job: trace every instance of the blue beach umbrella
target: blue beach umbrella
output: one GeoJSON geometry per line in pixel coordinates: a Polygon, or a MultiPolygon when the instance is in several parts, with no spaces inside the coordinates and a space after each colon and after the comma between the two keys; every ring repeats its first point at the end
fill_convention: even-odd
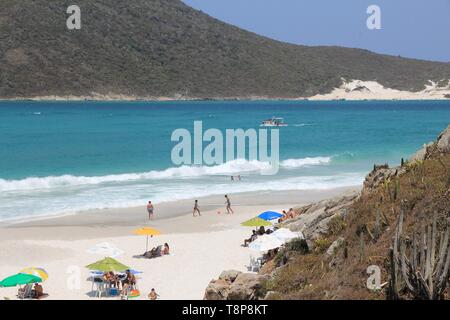
{"type": "Polygon", "coordinates": [[[281,218],[282,216],[283,215],[277,212],[271,211],[267,211],[260,214],[258,217],[264,220],[268,221],[281,218]]]}

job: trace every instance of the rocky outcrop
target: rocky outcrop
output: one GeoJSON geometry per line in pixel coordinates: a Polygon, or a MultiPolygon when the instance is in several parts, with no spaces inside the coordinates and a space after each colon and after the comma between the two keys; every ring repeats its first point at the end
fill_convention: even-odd
{"type": "Polygon", "coordinates": [[[211,281],[205,291],[204,300],[256,300],[264,298],[265,294],[262,284],[267,278],[268,276],[256,274],[244,273],[233,270],[225,271],[219,276],[219,279],[211,281]]]}
{"type": "Polygon", "coordinates": [[[443,153],[449,153],[450,151],[450,124],[439,136],[436,144],[438,152],[443,153]]]}
{"type": "Polygon", "coordinates": [[[335,251],[343,244],[345,240],[344,237],[340,237],[334,241],[327,250],[326,253],[327,256],[331,256],[334,255],[335,251]]]}
{"type": "Polygon", "coordinates": [[[359,196],[359,192],[349,192],[348,194],[328,200],[320,201],[320,202],[296,209],[299,214],[299,216],[284,223],[283,226],[288,228],[292,231],[302,231],[309,246],[312,249],[314,240],[328,233],[329,229],[329,223],[333,218],[338,216],[345,217],[347,210],[351,205],[359,196]]]}
{"type": "Polygon", "coordinates": [[[384,182],[388,180],[391,180],[407,171],[405,167],[398,167],[390,168],[387,164],[379,166],[375,165],[373,170],[367,175],[363,184],[363,188],[362,193],[364,194],[373,190],[377,188],[384,182]]]}
{"type": "MultiPolygon", "coordinates": [[[[363,188],[362,193],[365,194],[379,187],[379,185],[386,181],[392,180],[396,177],[405,173],[407,169],[403,166],[400,166],[391,168],[386,164],[382,165],[375,165],[373,170],[367,175],[363,184],[363,188]]],[[[450,153],[450,124],[438,137],[436,141],[426,144],[413,155],[407,162],[411,163],[421,162],[435,154],[450,153]]]]}
{"type": "Polygon", "coordinates": [[[433,142],[429,142],[431,143],[426,144],[413,155],[413,156],[408,160],[412,162],[421,161],[425,160],[428,153],[428,149],[433,145],[433,142]]]}

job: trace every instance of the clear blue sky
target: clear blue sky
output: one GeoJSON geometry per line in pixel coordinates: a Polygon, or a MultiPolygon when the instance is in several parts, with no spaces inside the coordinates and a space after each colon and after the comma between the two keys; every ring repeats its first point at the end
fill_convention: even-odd
{"type": "Polygon", "coordinates": [[[311,45],[335,45],[362,48],[377,52],[421,59],[450,62],[450,0],[292,0],[182,0],[187,4],[223,21],[271,38],[292,43],[311,45]],[[374,4],[381,8],[381,30],[369,30],[366,25],[368,15],[366,11],[368,6],[374,4]]]}

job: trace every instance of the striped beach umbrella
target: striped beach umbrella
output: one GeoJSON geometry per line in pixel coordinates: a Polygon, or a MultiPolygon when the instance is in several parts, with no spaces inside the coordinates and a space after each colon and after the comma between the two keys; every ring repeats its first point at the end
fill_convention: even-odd
{"type": "Polygon", "coordinates": [[[47,272],[42,268],[32,267],[27,267],[29,268],[22,269],[19,273],[33,275],[42,279],[42,281],[46,281],[48,278],[49,277],[47,272]]]}

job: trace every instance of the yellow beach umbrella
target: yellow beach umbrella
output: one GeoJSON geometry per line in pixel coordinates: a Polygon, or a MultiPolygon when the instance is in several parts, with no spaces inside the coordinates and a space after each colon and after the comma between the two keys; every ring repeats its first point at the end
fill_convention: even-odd
{"type": "Polygon", "coordinates": [[[27,267],[29,268],[22,269],[19,273],[33,275],[38,277],[42,279],[44,281],[48,279],[48,274],[43,268],[31,267],[27,267]]]}
{"type": "Polygon", "coordinates": [[[149,236],[153,237],[154,236],[159,235],[162,233],[158,230],[150,227],[142,227],[144,228],[135,229],[133,233],[137,235],[144,235],[147,237],[146,248],[146,253],[148,250],[148,238],[149,236]]]}

